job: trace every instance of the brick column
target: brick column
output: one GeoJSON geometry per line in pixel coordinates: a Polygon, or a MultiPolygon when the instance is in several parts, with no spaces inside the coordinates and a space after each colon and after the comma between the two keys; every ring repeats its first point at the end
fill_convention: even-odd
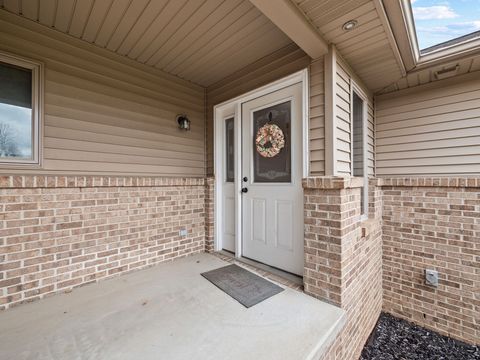
{"type": "Polygon", "coordinates": [[[214,235],[215,231],[214,220],[215,188],[215,177],[208,177],[206,180],[205,213],[205,252],[214,252],[214,235]]]}
{"type": "Polygon", "coordinates": [[[303,181],[304,193],[305,228],[305,254],[304,287],[306,293],[341,307],[344,301],[343,294],[346,283],[345,275],[348,270],[345,266],[345,259],[349,257],[353,250],[350,246],[353,238],[360,236],[360,206],[361,188],[363,184],[363,178],[320,177],[322,178],[308,178],[303,181]]]}
{"type": "Polygon", "coordinates": [[[357,178],[321,177],[305,179],[303,183],[305,202],[305,259],[304,282],[305,292],[311,295],[338,306],[345,310],[346,321],[344,327],[322,357],[322,360],[343,360],[358,359],[361,351],[379,316],[382,306],[381,224],[382,206],[381,190],[377,186],[375,179],[369,179],[369,218],[361,221],[361,193],[364,179],[357,178]]]}

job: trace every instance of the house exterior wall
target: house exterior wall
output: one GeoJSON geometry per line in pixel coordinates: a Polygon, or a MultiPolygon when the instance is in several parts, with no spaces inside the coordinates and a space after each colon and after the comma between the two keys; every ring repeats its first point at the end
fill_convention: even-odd
{"type": "Polygon", "coordinates": [[[384,311],[455,338],[472,343],[479,343],[480,335],[480,299],[478,298],[480,286],[480,178],[411,178],[378,179],[383,191],[383,265],[384,311]],[[425,269],[432,269],[439,272],[439,287],[425,285],[425,269]]]}
{"type": "Polygon", "coordinates": [[[369,221],[360,221],[360,188],[358,179],[350,179],[352,165],[351,142],[351,90],[354,82],[363,88],[359,79],[341,58],[320,59],[313,62],[293,44],[204,90],[186,82],[131,63],[31,23],[13,24],[0,14],[0,49],[45,62],[46,74],[45,159],[43,168],[34,170],[36,175],[9,176],[33,170],[1,170],[7,175],[0,178],[0,309],[37,299],[43,296],[196,252],[213,250],[214,179],[204,176],[213,174],[213,106],[224,101],[309,66],[310,74],[309,134],[310,174],[316,177],[305,179],[305,292],[343,308],[347,311],[347,324],[325,355],[326,359],[348,359],[357,358],[382,308],[389,312],[466,341],[478,340],[479,304],[475,297],[479,232],[478,184],[431,182],[431,184],[391,179],[393,175],[415,176],[420,168],[423,175],[468,173],[478,173],[478,74],[380,97],[376,101],[376,122],[373,99],[368,92],[368,174],[384,176],[379,182],[370,181],[369,221]],[[426,266],[434,266],[443,277],[438,290],[424,287],[421,275],[426,266]],[[192,132],[180,133],[174,120],[175,114],[186,112],[192,120],[192,132]],[[328,129],[332,129],[331,148],[333,164],[328,168],[328,129]],[[332,179],[320,176],[334,174],[345,177],[332,179]],[[187,228],[187,236],[178,235],[182,228],[187,228]],[[398,138],[412,140],[404,144],[398,138]]]}
{"type": "Polygon", "coordinates": [[[207,122],[206,126],[207,148],[207,175],[214,175],[214,169],[213,164],[214,157],[213,153],[214,147],[214,115],[213,110],[214,106],[260,87],[268,84],[309,66],[310,62],[310,58],[300,49],[295,45],[289,45],[276,52],[250,65],[236,73],[219,82],[208,87],[206,93],[206,102],[207,122]]]}
{"type": "Polygon", "coordinates": [[[310,88],[309,99],[309,138],[310,172],[310,176],[320,176],[325,175],[325,95],[324,72],[324,58],[312,61],[309,68],[309,84],[310,88]]]}
{"type": "Polygon", "coordinates": [[[380,96],[375,99],[376,105],[376,142],[377,174],[382,185],[384,202],[383,229],[384,311],[460,340],[478,344],[479,335],[478,330],[480,305],[475,295],[480,287],[478,262],[480,238],[480,194],[478,186],[480,171],[480,71],[380,96]],[[425,285],[424,269],[438,270],[440,279],[438,288],[425,285]]]}
{"type": "Polygon", "coordinates": [[[319,177],[304,179],[305,205],[305,262],[304,285],[306,293],[338,306],[346,311],[346,322],[342,330],[324,353],[321,359],[330,360],[344,360],[357,359],[375,324],[382,308],[382,243],[381,192],[373,180],[370,185],[370,199],[369,220],[360,222],[360,197],[363,180],[358,178],[332,177],[319,177]]]}
{"type": "Polygon", "coordinates": [[[206,181],[202,178],[120,177],[64,176],[28,176],[0,176],[0,310],[37,299],[58,292],[69,291],[73,288],[191,254],[205,251],[205,213],[206,181]],[[186,230],[186,235],[180,235],[179,230],[186,230]]]}
{"type": "MultiPolygon", "coordinates": [[[[449,179],[435,179],[436,172],[426,164],[448,159],[452,166],[443,166],[451,177],[460,174],[478,174],[478,96],[479,74],[473,74],[411,90],[368,99],[369,176],[382,175],[381,179],[370,178],[369,215],[370,229],[376,228],[378,236],[383,269],[375,269],[384,275],[376,282],[368,281],[372,284],[381,284],[383,299],[378,303],[383,310],[441,333],[471,343],[478,343],[479,304],[474,294],[479,287],[478,267],[473,259],[478,257],[478,206],[480,199],[476,186],[478,180],[453,179],[454,187],[447,187],[449,179]],[[413,139],[404,164],[408,164],[400,173],[388,171],[387,166],[396,167],[395,159],[402,156],[401,150],[396,144],[402,131],[410,131],[403,139],[413,139]],[[440,272],[440,287],[436,289],[424,285],[424,271],[428,267],[440,272]],[[415,150],[416,137],[428,137],[420,151],[415,150]],[[417,179],[416,167],[423,169],[424,179],[417,179]],[[382,157],[387,150],[387,157],[382,157]]],[[[350,297],[343,287],[345,268],[342,243],[349,243],[348,217],[344,218],[349,191],[314,187],[314,189],[305,188],[306,265],[305,288],[307,292],[322,299],[343,307],[350,297]]],[[[326,166],[327,172],[348,178],[351,173],[351,132],[350,98],[353,82],[361,85],[356,75],[333,48],[326,59],[325,74],[326,166]]],[[[368,313],[371,321],[363,320],[363,327],[352,329],[361,319],[351,309],[345,328],[325,355],[325,359],[346,359],[357,358],[380,311],[375,307],[376,311],[368,313]],[[360,332],[365,328],[370,329],[365,333],[360,332]],[[349,342],[357,345],[348,347],[349,342]]],[[[371,269],[365,264],[361,271],[356,273],[353,281],[358,282],[371,269]]],[[[366,286],[363,291],[375,293],[376,286],[372,285],[371,289],[366,286]]],[[[362,292],[362,285],[358,285],[355,296],[362,292]]],[[[317,183],[328,183],[328,178],[321,178],[317,183]]],[[[361,299],[357,298],[357,308],[363,304],[361,299]]]]}
{"type": "Polygon", "coordinates": [[[326,146],[325,150],[327,159],[326,175],[347,176],[352,176],[352,110],[351,97],[354,84],[363,92],[367,99],[367,126],[368,130],[367,137],[367,164],[369,176],[375,176],[375,133],[374,110],[374,101],[372,95],[354,72],[336,50],[334,46],[331,46],[326,62],[325,71],[326,80],[325,84],[326,98],[325,108],[326,118],[326,146]]]}
{"type": "Polygon", "coordinates": [[[33,22],[2,11],[0,15],[0,50],[43,62],[45,66],[45,102],[44,111],[43,168],[22,170],[14,168],[0,170],[4,173],[94,174],[180,176],[203,176],[205,171],[204,106],[204,89],[200,87],[135,62],[33,22]],[[179,130],[174,117],[180,113],[186,113],[192,122],[192,130],[188,132],[179,130]]]}
{"type": "Polygon", "coordinates": [[[42,62],[45,70],[45,98],[43,133],[43,163],[41,168],[21,168],[12,166],[0,168],[0,310],[57,292],[64,291],[106,278],[200,251],[205,249],[207,211],[205,201],[208,190],[205,174],[205,123],[204,110],[205,90],[200,87],[39,25],[33,22],[1,11],[0,16],[0,50],[42,62]],[[180,113],[186,113],[192,122],[192,131],[180,131],[174,117],[180,113]],[[178,234],[185,228],[187,235],[178,234]]]}
{"type": "Polygon", "coordinates": [[[377,175],[382,177],[397,176],[451,176],[480,174],[480,71],[385,95],[376,97],[376,137],[377,175]]]}

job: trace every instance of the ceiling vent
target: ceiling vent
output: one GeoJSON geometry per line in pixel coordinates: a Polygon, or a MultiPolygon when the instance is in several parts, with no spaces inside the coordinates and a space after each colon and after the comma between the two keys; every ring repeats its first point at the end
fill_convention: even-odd
{"type": "Polygon", "coordinates": [[[458,74],[459,65],[457,63],[456,65],[444,67],[440,70],[438,70],[434,72],[434,76],[436,80],[440,80],[452,77],[458,74]]]}

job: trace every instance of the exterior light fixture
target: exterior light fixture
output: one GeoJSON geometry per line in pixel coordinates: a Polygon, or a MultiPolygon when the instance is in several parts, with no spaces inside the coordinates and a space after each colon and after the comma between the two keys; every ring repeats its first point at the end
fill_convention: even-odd
{"type": "Polygon", "coordinates": [[[177,124],[178,122],[179,129],[187,131],[191,130],[190,129],[190,123],[191,123],[186,114],[178,114],[176,118],[177,124]]]}
{"type": "Polygon", "coordinates": [[[357,25],[358,24],[357,20],[350,20],[343,24],[342,29],[345,31],[350,31],[354,29],[357,25]]]}

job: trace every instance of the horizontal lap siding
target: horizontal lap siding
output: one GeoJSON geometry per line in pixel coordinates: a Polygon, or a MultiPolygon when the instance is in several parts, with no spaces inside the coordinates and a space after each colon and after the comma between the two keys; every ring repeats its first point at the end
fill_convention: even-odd
{"type": "MultiPolygon", "coordinates": [[[[351,148],[352,144],[351,123],[351,83],[353,75],[349,72],[352,71],[345,66],[338,60],[336,64],[335,83],[335,119],[336,145],[335,149],[336,153],[336,167],[338,175],[343,176],[350,176],[352,167],[351,163],[352,159],[351,148]]],[[[369,98],[367,105],[367,155],[368,176],[375,176],[375,134],[374,111],[373,101],[369,98]]]]}
{"type": "Polygon", "coordinates": [[[375,143],[375,115],[373,102],[369,101],[367,111],[368,115],[367,118],[368,122],[367,125],[368,129],[367,138],[367,147],[368,151],[367,156],[368,176],[374,177],[376,172],[375,143]]]}
{"type": "Polygon", "coordinates": [[[325,175],[325,104],[324,67],[324,63],[323,58],[312,63],[310,67],[310,105],[309,139],[310,161],[310,175],[325,175]]]}
{"type": "Polygon", "coordinates": [[[336,145],[337,173],[340,175],[351,175],[351,126],[350,81],[350,77],[339,62],[337,62],[335,79],[336,83],[335,87],[336,97],[335,101],[336,107],[335,112],[336,140],[336,145]]]}
{"type": "Polygon", "coordinates": [[[377,130],[376,134],[377,148],[377,173],[384,176],[409,175],[441,175],[480,174],[480,75],[478,74],[466,75],[460,78],[448,80],[393,94],[379,97],[377,101],[377,130]]]}
{"type": "Polygon", "coordinates": [[[186,176],[203,176],[205,172],[204,105],[204,89],[145,66],[125,63],[129,61],[87,44],[80,44],[77,40],[49,29],[41,29],[34,23],[18,26],[2,15],[0,25],[4,31],[0,35],[0,50],[38,60],[45,64],[43,167],[37,173],[186,176]],[[186,113],[192,122],[192,131],[180,132],[174,118],[180,113],[186,113]]]}
{"type": "Polygon", "coordinates": [[[234,74],[207,88],[207,174],[210,175],[214,174],[213,161],[214,138],[213,113],[214,106],[282,78],[307,67],[310,63],[310,59],[298,46],[291,44],[269,55],[246,67],[234,74]]]}

